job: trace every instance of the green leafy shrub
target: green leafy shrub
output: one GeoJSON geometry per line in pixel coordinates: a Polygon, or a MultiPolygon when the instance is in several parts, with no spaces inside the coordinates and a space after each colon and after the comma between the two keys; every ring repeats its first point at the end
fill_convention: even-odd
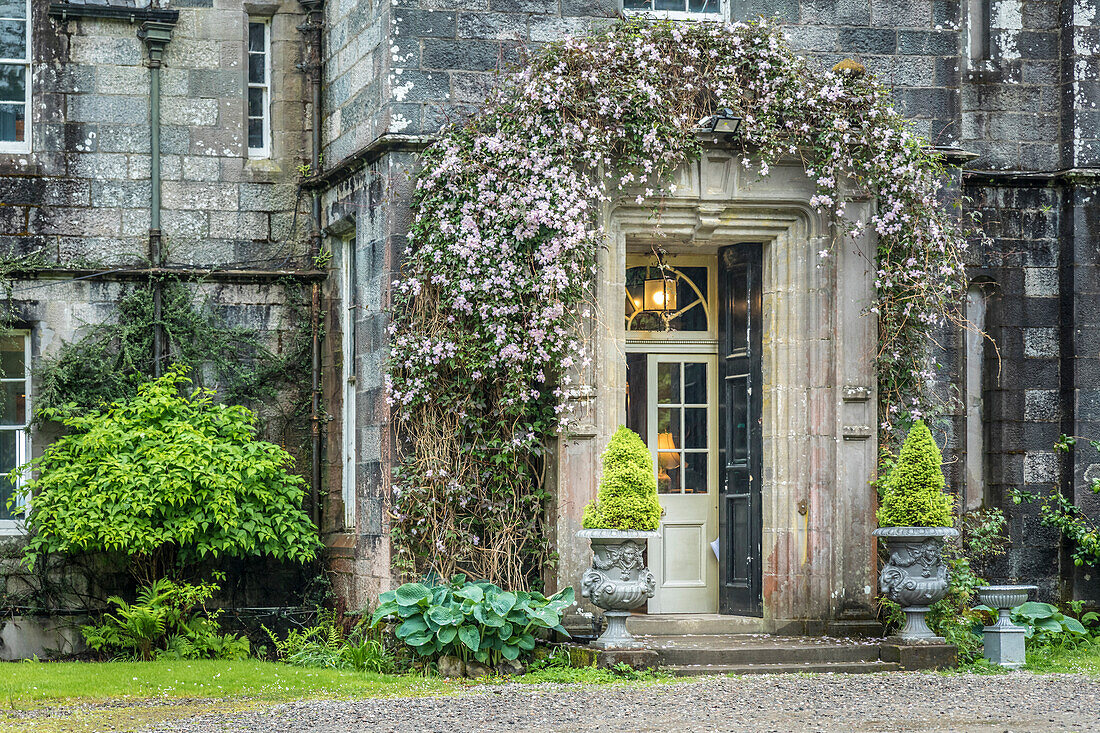
{"type": "Polygon", "coordinates": [[[25,551],[29,564],[45,553],[107,552],[126,556],[135,575],[147,584],[181,566],[209,557],[267,555],[277,559],[302,562],[313,558],[320,544],[313,524],[302,509],[304,480],[289,471],[294,459],[279,446],[255,439],[252,413],[243,407],[215,403],[211,393],[202,389],[186,394],[180,390],[190,382],[183,367],[175,366],[162,378],[142,384],[133,398],[116,402],[99,412],[58,416],[72,432],[49,445],[42,456],[13,471],[28,476],[27,489],[34,497],[28,520],[32,535],[25,551]]]}
{"type": "Polygon", "coordinates": [[[376,625],[386,618],[396,623],[395,636],[422,657],[436,658],[446,655],[456,656],[465,661],[472,659],[483,664],[495,665],[504,660],[526,659],[535,648],[538,634],[543,630],[552,630],[569,635],[561,625],[562,612],[576,600],[573,589],[569,587],[549,598],[536,591],[509,592],[485,581],[468,582],[464,575],[456,575],[447,583],[431,586],[421,583],[409,583],[380,595],[380,605],[373,615],[372,624],[376,625]]]}
{"type": "Polygon", "coordinates": [[[82,634],[90,649],[114,656],[147,661],[156,658],[181,659],[245,659],[251,651],[248,639],[232,634],[222,634],[218,621],[219,611],[208,611],[204,604],[219,590],[216,584],[204,582],[198,585],[176,583],[167,579],[160,579],[141,590],[132,604],[115,595],[108,600],[117,607],[115,612],[104,614],[99,623],[80,627],[82,634]]]}
{"type": "MultiPolygon", "coordinates": [[[[1026,635],[1029,645],[1048,646],[1072,646],[1079,642],[1087,639],[1088,631],[1081,621],[1060,611],[1056,606],[1048,603],[1030,601],[1011,609],[1011,621],[1026,628],[1026,635]]],[[[997,613],[985,606],[978,608],[988,612],[997,613]]]]}
{"type": "Polygon", "coordinates": [[[348,634],[338,619],[336,611],[320,609],[318,613],[317,622],[311,626],[290,630],[282,640],[266,626],[262,627],[274,644],[277,656],[286,663],[294,666],[352,670],[385,673],[394,671],[396,664],[395,656],[391,650],[387,649],[380,635],[368,624],[360,622],[348,634]]]}
{"type": "Polygon", "coordinates": [[[656,479],[650,452],[639,436],[627,427],[620,426],[602,456],[603,468],[597,500],[585,507],[582,520],[583,528],[604,528],[624,530],[657,530],[660,521],[661,507],[658,500],[656,479]]]}
{"type": "Polygon", "coordinates": [[[942,527],[952,527],[953,499],[943,491],[946,484],[941,468],[942,456],[928,427],[919,419],[911,428],[904,442],[896,464],[885,483],[882,503],[877,514],[879,525],[883,527],[899,526],[942,527]]]}

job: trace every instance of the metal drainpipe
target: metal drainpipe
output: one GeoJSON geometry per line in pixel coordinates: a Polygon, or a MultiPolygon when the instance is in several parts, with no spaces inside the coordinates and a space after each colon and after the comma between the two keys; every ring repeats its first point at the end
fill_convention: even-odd
{"type": "MultiPolygon", "coordinates": [[[[144,21],[137,35],[144,41],[149,53],[150,83],[150,122],[151,184],[149,250],[152,268],[160,268],[164,265],[161,225],[161,176],[160,143],[160,72],[162,65],[164,48],[171,39],[174,24],[160,21],[144,21]]],[[[155,275],[153,283],[154,317],[155,324],[153,350],[154,376],[161,377],[166,346],[162,320],[163,294],[162,281],[155,275]]]]}
{"type": "MultiPolygon", "coordinates": [[[[320,283],[314,282],[311,287],[311,434],[311,492],[312,516],[316,526],[321,529],[321,503],[320,499],[321,475],[321,359],[320,328],[320,283]]],[[[323,10],[323,0],[299,0],[307,14],[306,23],[299,27],[301,31],[313,33],[310,44],[310,58],[307,63],[311,76],[311,110],[312,142],[311,175],[319,175],[321,160],[321,88],[322,58],[321,53],[323,17],[317,17],[323,10]]],[[[322,244],[321,217],[321,190],[313,190],[311,211],[314,230],[311,239],[309,256],[311,265],[320,252],[322,244]]]]}

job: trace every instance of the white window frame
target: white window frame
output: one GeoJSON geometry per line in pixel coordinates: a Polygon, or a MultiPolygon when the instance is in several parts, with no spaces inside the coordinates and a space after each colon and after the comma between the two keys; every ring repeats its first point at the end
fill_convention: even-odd
{"type": "Polygon", "coordinates": [[[341,266],[341,286],[343,301],[341,312],[343,397],[343,449],[342,492],[345,531],[355,532],[357,527],[357,472],[358,460],[357,388],[355,330],[357,307],[355,272],[356,268],[356,237],[352,236],[344,241],[341,266]]]}
{"type": "MultiPolygon", "coordinates": [[[[31,94],[33,80],[31,59],[32,55],[32,9],[30,0],[26,0],[26,18],[25,55],[24,59],[6,58],[0,58],[0,64],[7,65],[23,65],[25,69],[25,96],[24,139],[20,141],[0,141],[0,153],[27,153],[31,151],[32,130],[31,119],[32,115],[31,94]]],[[[24,20],[22,19],[5,17],[0,20],[24,20]]]]}
{"type": "MultiPolygon", "coordinates": [[[[16,466],[24,465],[30,459],[30,423],[33,412],[31,373],[31,335],[29,330],[23,329],[0,330],[0,334],[11,336],[22,336],[24,346],[24,380],[26,399],[23,426],[4,425],[0,423],[0,431],[16,433],[16,466]]],[[[24,519],[0,519],[0,535],[17,535],[25,533],[24,519]]],[[[25,482],[21,479],[16,485],[18,501],[16,506],[25,512],[28,507],[28,497],[20,490],[25,482]]],[[[0,384],[21,381],[17,378],[0,378],[0,384]]]]}
{"type": "Polygon", "coordinates": [[[646,9],[632,9],[622,8],[625,15],[642,15],[659,19],[701,21],[721,22],[729,19],[730,15],[729,0],[719,0],[719,10],[712,12],[699,12],[664,10],[646,9]]]}
{"type": "Polygon", "coordinates": [[[246,80],[245,119],[245,142],[249,143],[249,122],[252,118],[249,114],[248,96],[252,89],[263,89],[262,113],[263,133],[263,146],[259,148],[248,146],[248,158],[253,159],[270,158],[272,143],[271,116],[272,84],[271,33],[271,19],[266,17],[248,16],[246,34],[246,62],[245,69],[246,80]],[[261,24],[264,29],[264,83],[253,83],[249,77],[251,67],[250,60],[252,53],[250,46],[251,28],[252,24],[261,24]]]}

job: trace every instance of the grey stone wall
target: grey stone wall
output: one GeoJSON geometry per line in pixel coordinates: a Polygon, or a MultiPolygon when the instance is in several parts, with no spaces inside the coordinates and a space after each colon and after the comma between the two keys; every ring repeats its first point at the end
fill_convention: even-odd
{"type": "MultiPolygon", "coordinates": [[[[303,95],[303,74],[295,68],[300,60],[300,6],[293,0],[246,4],[271,18],[273,74],[273,153],[270,159],[248,160],[245,133],[246,2],[208,1],[181,6],[162,72],[162,228],[169,265],[255,265],[300,255],[309,226],[304,206],[298,213],[297,168],[308,156],[308,122],[303,95]]],[[[0,256],[41,252],[55,265],[133,266],[148,258],[150,190],[149,71],[137,27],[124,20],[85,18],[62,21],[46,17],[47,3],[34,3],[33,151],[26,155],[0,155],[0,256]]]]}

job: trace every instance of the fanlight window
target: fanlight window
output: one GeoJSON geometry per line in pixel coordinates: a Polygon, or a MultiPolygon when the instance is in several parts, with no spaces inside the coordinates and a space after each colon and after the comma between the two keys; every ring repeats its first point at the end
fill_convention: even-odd
{"type": "Polygon", "coordinates": [[[691,266],[679,267],[666,264],[662,267],[654,265],[628,267],[626,275],[626,290],[625,313],[627,331],[650,331],[705,332],[709,330],[710,315],[708,301],[708,271],[706,267],[691,266]],[[666,308],[654,307],[654,302],[647,302],[646,281],[663,277],[667,281],[670,291],[666,308]],[[676,293],[672,298],[671,289],[676,293]]]}

